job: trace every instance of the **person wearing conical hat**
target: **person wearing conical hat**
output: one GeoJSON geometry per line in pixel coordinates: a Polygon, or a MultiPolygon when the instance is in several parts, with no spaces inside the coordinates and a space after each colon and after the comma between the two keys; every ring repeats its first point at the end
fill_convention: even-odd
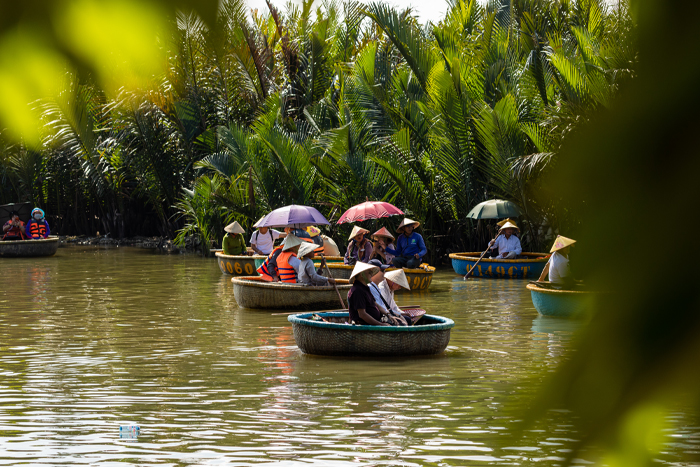
{"type": "Polygon", "coordinates": [[[371,238],[375,241],[373,247],[372,259],[376,259],[385,264],[390,264],[395,256],[390,253],[386,252],[386,248],[396,249],[393,241],[395,240],[393,236],[384,226],[380,229],[372,234],[371,238]]]}
{"type": "Polygon", "coordinates": [[[350,242],[344,256],[344,264],[349,265],[353,265],[359,262],[367,263],[371,258],[373,250],[372,244],[365,236],[370,231],[355,225],[349,237],[350,242]]]}
{"type": "Polygon", "coordinates": [[[513,223],[507,222],[502,225],[499,231],[499,235],[488,244],[492,251],[491,257],[495,257],[499,259],[515,259],[523,252],[519,238],[514,233],[520,229],[513,223]],[[497,249],[498,251],[498,255],[492,252],[497,249]]]}
{"type": "Polygon", "coordinates": [[[222,243],[223,253],[226,255],[245,255],[247,252],[245,241],[243,235],[245,231],[237,221],[235,221],[224,228],[225,233],[222,243]]]}
{"type": "Polygon", "coordinates": [[[298,281],[304,285],[315,286],[323,286],[335,283],[335,280],[331,278],[327,278],[319,274],[314,265],[313,260],[315,253],[315,244],[304,242],[299,248],[297,255],[301,263],[299,269],[299,276],[298,281]]]}
{"type": "Polygon", "coordinates": [[[507,223],[511,223],[511,224],[516,226],[517,229],[517,226],[515,222],[515,221],[509,218],[508,218],[506,219],[505,219],[496,223],[500,230],[500,228],[507,223]]]}
{"type": "Polygon", "coordinates": [[[408,282],[403,269],[395,269],[391,271],[383,273],[380,281],[376,280],[378,274],[373,278],[373,282],[370,287],[376,302],[379,305],[380,311],[384,310],[393,317],[394,324],[406,326],[408,322],[401,312],[394,299],[394,292],[400,288],[410,289],[408,282]]]}
{"type": "Polygon", "coordinates": [[[549,262],[549,281],[555,283],[563,283],[572,281],[569,264],[569,252],[571,247],[576,241],[572,239],[558,235],[550,251],[552,255],[549,262]]]}
{"type": "Polygon", "coordinates": [[[356,324],[361,325],[368,325],[387,326],[390,324],[381,322],[381,313],[376,306],[374,298],[369,288],[372,277],[379,272],[379,268],[373,265],[361,262],[357,262],[353,270],[349,280],[352,285],[347,297],[348,301],[349,315],[350,320],[356,324]]]}
{"type": "Polygon", "coordinates": [[[300,262],[297,257],[297,253],[300,247],[303,242],[298,238],[292,235],[288,235],[281,245],[275,248],[257,270],[263,280],[267,281],[296,283],[300,267],[300,262]]]}
{"type": "Polygon", "coordinates": [[[406,267],[411,269],[420,267],[422,259],[427,253],[427,249],[422,236],[414,231],[421,224],[406,217],[401,223],[397,229],[397,233],[402,234],[398,236],[396,248],[386,248],[387,252],[395,256],[392,261],[392,265],[398,268],[406,267]]]}

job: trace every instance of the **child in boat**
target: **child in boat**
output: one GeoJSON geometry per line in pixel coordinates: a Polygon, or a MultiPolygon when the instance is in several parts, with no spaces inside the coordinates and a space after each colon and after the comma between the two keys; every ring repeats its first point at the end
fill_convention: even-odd
{"type": "Polygon", "coordinates": [[[500,228],[498,237],[489,243],[489,247],[492,250],[497,249],[499,253],[496,257],[492,252],[491,257],[495,257],[501,259],[515,259],[523,252],[519,238],[514,234],[520,230],[513,222],[507,222],[500,228]]]}
{"type": "Polygon", "coordinates": [[[237,221],[235,221],[224,228],[226,234],[223,239],[222,243],[223,253],[226,255],[247,255],[247,250],[243,235],[245,231],[237,221]]]}
{"type": "Polygon", "coordinates": [[[304,242],[299,246],[299,250],[297,256],[300,260],[300,264],[298,274],[298,282],[311,286],[323,286],[336,283],[334,279],[324,277],[317,272],[313,262],[316,245],[313,243],[304,242]]]}

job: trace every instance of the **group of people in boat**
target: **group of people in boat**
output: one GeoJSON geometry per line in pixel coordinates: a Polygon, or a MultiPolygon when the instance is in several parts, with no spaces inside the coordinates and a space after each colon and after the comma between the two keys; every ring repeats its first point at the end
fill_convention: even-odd
{"type": "Polygon", "coordinates": [[[45,218],[45,212],[41,209],[37,207],[31,210],[30,219],[26,224],[21,220],[17,211],[11,211],[10,219],[3,224],[2,231],[2,240],[21,240],[47,238],[50,234],[50,228],[48,223],[45,218]]]}
{"type": "Polygon", "coordinates": [[[388,272],[384,271],[391,266],[381,263],[376,259],[372,259],[368,263],[358,262],[354,267],[350,280],[352,286],[347,296],[350,320],[356,324],[362,325],[397,326],[406,326],[411,324],[411,317],[403,314],[394,299],[394,292],[401,288],[410,289],[408,281],[403,269],[395,269],[388,272]]]}
{"type": "Polygon", "coordinates": [[[401,223],[396,231],[399,235],[397,239],[385,228],[383,227],[369,236],[370,231],[355,225],[349,237],[349,243],[344,258],[344,264],[353,265],[359,262],[368,263],[374,259],[383,264],[401,268],[405,267],[411,269],[419,267],[423,257],[428,253],[423,237],[414,230],[420,226],[419,222],[406,218],[401,223]]]}

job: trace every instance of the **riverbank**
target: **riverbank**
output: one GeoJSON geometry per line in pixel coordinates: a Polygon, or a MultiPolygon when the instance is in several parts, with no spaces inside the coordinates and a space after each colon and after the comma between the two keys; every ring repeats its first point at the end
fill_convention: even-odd
{"type": "Polygon", "coordinates": [[[117,239],[106,236],[59,236],[59,246],[74,245],[78,245],[111,246],[115,247],[124,246],[158,250],[169,253],[201,252],[200,242],[191,237],[186,240],[184,247],[180,247],[174,244],[172,240],[165,237],[143,237],[139,236],[135,237],[117,239]]]}

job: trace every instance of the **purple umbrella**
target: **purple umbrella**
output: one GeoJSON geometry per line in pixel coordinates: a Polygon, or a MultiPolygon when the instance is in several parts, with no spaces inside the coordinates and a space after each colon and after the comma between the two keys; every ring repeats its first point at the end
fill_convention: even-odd
{"type": "Polygon", "coordinates": [[[313,225],[330,225],[329,221],[316,209],[308,206],[294,205],[290,205],[275,210],[266,215],[263,219],[256,223],[256,227],[274,227],[279,228],[288,227],[301,228],[313,225]]]}

